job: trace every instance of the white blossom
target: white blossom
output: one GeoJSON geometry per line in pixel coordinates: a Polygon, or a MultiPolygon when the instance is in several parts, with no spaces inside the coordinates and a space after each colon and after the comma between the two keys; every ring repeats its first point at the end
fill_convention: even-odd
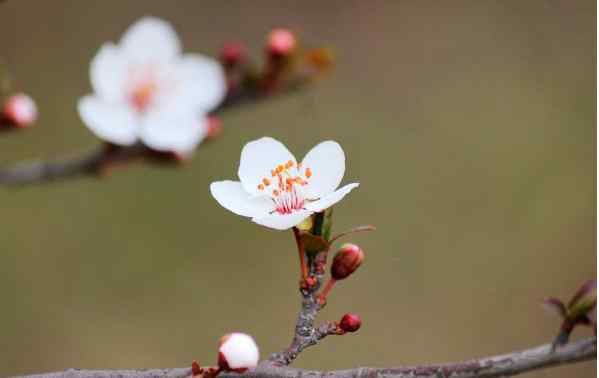
{"type": "Polygon", "coordinates": [[[325,210],[339,201],[348,193],[359,185],[358,183],[348,184],[337,190],[345,171],[345,155],[339,144],[333,141],[322,142],[309,151],[301,163],[297,163],[296,159],[281,142],[269,137],[266,137],[247,143],[242,150],[238,174],[240,181],[222,181],[212,183],[210,187],[211,193],[220,205],[236,214],[251,218],[254,222],[274,229],[285,230],[297,225],[314,213],[325,210]]]}
{"type": "Polygon", "coordinates": [[[94,93],[80,99],[78,106],[79,113],[87,127],[98,137],[113,144],[128,146],[140,141],[150,148],[160,151],[170,151],[186,154],[190,152],[201,142],[207,131],[206,114],[217,106],[224,98],[226,86],[223,70],[217,61],[198,54],[182,54],[180,42],[170,23],[151,17],[146,17],[133,24],[125,33],[118,44],[106,43],[101,47],[91,63],[90,76],[94,93]]]}

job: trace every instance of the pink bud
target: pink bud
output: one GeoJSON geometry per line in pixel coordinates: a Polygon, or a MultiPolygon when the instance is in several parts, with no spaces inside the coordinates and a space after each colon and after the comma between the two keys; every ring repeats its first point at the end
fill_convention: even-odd
{"type": "Polygon", "coordinates": [[[346,278],[352,274],[361,264],[364,258],[364,254],[360,247],[354,244],[343,244],[333,259],[331,269],[331,277],[335,280],[341,280],[346,278]]]}
{"type": "Polygon", "coordinates": [[[339,328],[345,332],[356,332],[361,326],[361,320],[360,316],[356,314],[348,313],[343,316],[339,323],[339,328]]]}
{"type": "Polygon", "coordinates": [[[224,336],[220,340],[219,345],[218,366],[223,370],[228,371],[243,372],[249,369],[257,366],[259,358],[259,350],[253,338],[247,334],[239,333],[231,333],[224,336]]]}
{"type": "Polygon", "coordinates": [[[280,28],[278,29],[273,29],[269,35],[267,45],[267,51],[272,54],[277,55],[287,55],[291,54],[296,47],[296,39],[293,33],[287,29],[280,28]]]}
{"type": "Polygon", "coordinates": [[[246,50],[244,46],[240,43],[235,42],[231,42],[224,45],[221,50],[220,55],[221,62],[226,65],[231,66],[243,62],[246,58],[246,50]]]}
{"type": "Polygon", "coordinates": [[[27,95],[20,93],[9,97],[4,104],[3,111],[3,117],[11,124],[18,127],[26,127],[33,123],[37,118],[37,108],[35,103],[31,97],[27,95]]]}
{"type": "Polygon", "coordinates": [[[219,117],[211,115],[212,116],[208,116],[207,121],[207,129],[206,138],[211,139],[212,139],[220,135],[222,131],[222,122],[219,117]]]}

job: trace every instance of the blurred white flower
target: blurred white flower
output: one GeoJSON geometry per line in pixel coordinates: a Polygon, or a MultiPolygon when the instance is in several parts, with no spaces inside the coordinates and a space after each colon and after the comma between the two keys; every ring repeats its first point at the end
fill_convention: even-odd
{"type": "Polygon", "coordinates": [[[240,372],[256,367],[259,360],[259,349],[252,337],[243,333],[230,333],[221,338],[219,349],[219,366],[225,370],[232,370],[240,372]]]}
{"type": "Polygon", "coordinates": [[[288,229],[300,223],[313,213],[323,211],[338,202],[348,193],[359,185],[358,183],[349,184],[337,190],[345,172],[345,155],[339,144],[333,141],[322,142],[309,151],[302,162],[298,164],[295,158],[282,143],[272,138],[265,137],[246,144],[242,150],[238,174],[240,181],[223,181],[211,183],[210,189],[213,196],[223,207],[239,215],[252,218],[254,222],[272,228],[281,230],[288,229]]]}
{"type": "Polygon", "coordinates": [[[206,114],[217,106],[224,98],[226,85],[222,68],[217,61],[198,54],[182,54],[179,38],[169,23],[153,17],[145,17],[128,28],[118,45],[109,42],[102,46],[91,63],[90,74],[94,94],[83,97],[78,104],[79,113],[88,128],[101,139],[117,145],[131,145],[140,141],[152,149],[160,151],[171,151],[185,154],[190,152],[201,142],[207,131],[206,114]]]}
{"type": "Polygon", "coordinates": [[[9,97],[4,104],[2,111],[4,118],[12,124],[18,127],[26,127],[32,124],[37,118],[38,113],[37,111],[37,107],[33,99],[29,96],[23,93],[19,93],[9,97]]]}

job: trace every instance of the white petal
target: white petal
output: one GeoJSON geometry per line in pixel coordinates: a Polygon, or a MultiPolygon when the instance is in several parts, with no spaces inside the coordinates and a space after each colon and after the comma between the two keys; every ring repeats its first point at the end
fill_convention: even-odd
{"type": "Polygon", "coordinates": [[[259,358],[259,350],[254,340],[251,336],[241,333],[233,333],[228,335],[228,339],[220,346],[219,351],[225,358],[229,367],[232,369],[249,369],[257,366],[259,358]]]}
{"type": "Polygon", "coordinates": [[[100,49],[93,59],[90,66],[90,73],[91,83],[96,95],[105,100],[112,101],[123,101],[126,93],[125,88],[128,72],[128,65],[127,60],[119,48],[111,43],[106,43],[100,49]]]}
{"type": "Polygon", "coordinates": [[[210,186],[210,191],[213,196],[221,206],[238,215],[246,217],[265,216],[275,208],[270,198],[264,197],[253,197],[244,190],[240,182],[234,181],[221,181],[219,182],[213,182],[210,186]]]}
{"type": "Polygon", "coordinates": [[[155,150],[162,151],[172,151],[185,154],[193,151],[206,135],[207,129],[207,118],[190,111],[180,113],[176,113],[165,111],[151,112],[144,116],[140,133],[140,138],[145,145],[155,150]]]}
{"type": "Polygon", "coordinates": [[[226,83],[224,73],[221,64],[210,58],[197,54],[186,54],[183,58],[176,66],[177,74],[181,87],[179,92],[184,101],[189,102],[194,106],[207,112],[212,110],[220,104],[224,98],[226,91],[226,83]]]}
{"type": "Polygon", "coordinates": [[[167,61],[173,59],[181,53],[181,49],[180,42],[176,33],[172,26],[166,21],[153,17],[144,17],[129,27],[121,39],[120,44],[127,56],[136,62],[146,62],[149,60],[154,62],[167,61]]]}
{"type": "Polygon", "coordinates": [[[78,111],[86,126],[97,136],[101,139],[119,145],[130,145],[136,142],[140,125],[139,120],[133,110],[122,103],[110,103],[93,96],[85,96],[79,100],[78,107],[78,111]]]}
{"type": "Polygon", "coordinates": [[[345,169],[345,155],[340,145],[333,141],[326,141],[317,145],[309,151],[302,161],[302,172],[309,168],[312,176],[308,179],[309,184],[305,187],[307,198],[319,198],[332,192],[338,187],[342,180],[345,169]]]}
{"type": "Polygon", "coordinates": [[[255,223],[271,228],[279,230],[285,230],[297,225],[304,221],[307,217],[311,215],[314,211],[306,210],[300,210],[294,212],[290,214],[280,214],[276,212],[267,216],[263,217],[257,217],[251,218],[255,223]]]}
{"type": "Polygon", "coordinates": [[[359,186],[359,183],[352,183],[345,186],[334,192],[327,195],[316,201],[310,202],[305,205],[305,208],[314,212],[319,212],[324,210],[330,207],[340,201],[348,193],[355,188],[359,186]]]}
{"type": "Polygon", "coordinates": [[[270,137],[265,137],[248,143],[242,149],[238,174],[244,189],[250,193],[257,195],[265,194],[257,189],[258,185],[262,182],[263,178],[271,178],[271,172],[277,165],[284,164],[290,160],[296,165],[296,159],[282,143],[270,137]]]}

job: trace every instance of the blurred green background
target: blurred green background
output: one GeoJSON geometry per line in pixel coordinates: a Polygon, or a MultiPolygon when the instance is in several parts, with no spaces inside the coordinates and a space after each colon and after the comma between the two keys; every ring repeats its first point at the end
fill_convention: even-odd
{"type": "MultiPolygon", "coordinates": [[[[0,56],[9,61],[17,88],[36,97],[42,115],[34,130],[0,135],[0,163],[9,164],[26,159],[59,157],[90,149],[99,142],[82,124],[76,111],[76,99],[90,91],[88,64],[103,41],[118,40],[127,26],[145,14],[168,19],[178,30],[186,51],[216,53],[224,41],[245,41],[258,57],[267,31],[283,25],[294,29],[306,44],[333,46],[338,62],[333,75],[304,92],[226,113],[222,138],[201,147],[190,164],[180,169],[140,165],[116,172],[105,180],[85,179],[17,189],[0,188],[0,376],[69,368],[126,368],[187,366],[195,358],[208,365],[216,360],[216,340],[227,331],[241,330],[256,336],[264,357],[289,345],[299,303],[297,290],[298,264],[291,232],[276,232],[256,225],[221,208],[208,192],[211,181],[235,178],[240,150],[245,142],[266,135],[282,140],[300,157],[320,140],[335,139],[344,147],[348,160],[345,182],[358,181],[363,184],[336,207],[336,231],[371,222],[379,230],[352,238],[366,250],[366,261],[357,275],[337,286],[319,320],[333,320],[350,311],[361,314],[365,325],[355,336],[332,337],[301,355],[295,366],[322,369],[446,362],[516,350],[551,341],[560,322],[539,306],[545,296],[567,297],[586,279],[596,276],[596,33],[596,1],[250,1],[68,1],[10,0],[0,5],[0,56]]],[[[533,373],[530,377],[596,376],[595,362],[533,373]]],[[[575,332],[577,337],[590,334],[586,329],[575,332]]]]}

